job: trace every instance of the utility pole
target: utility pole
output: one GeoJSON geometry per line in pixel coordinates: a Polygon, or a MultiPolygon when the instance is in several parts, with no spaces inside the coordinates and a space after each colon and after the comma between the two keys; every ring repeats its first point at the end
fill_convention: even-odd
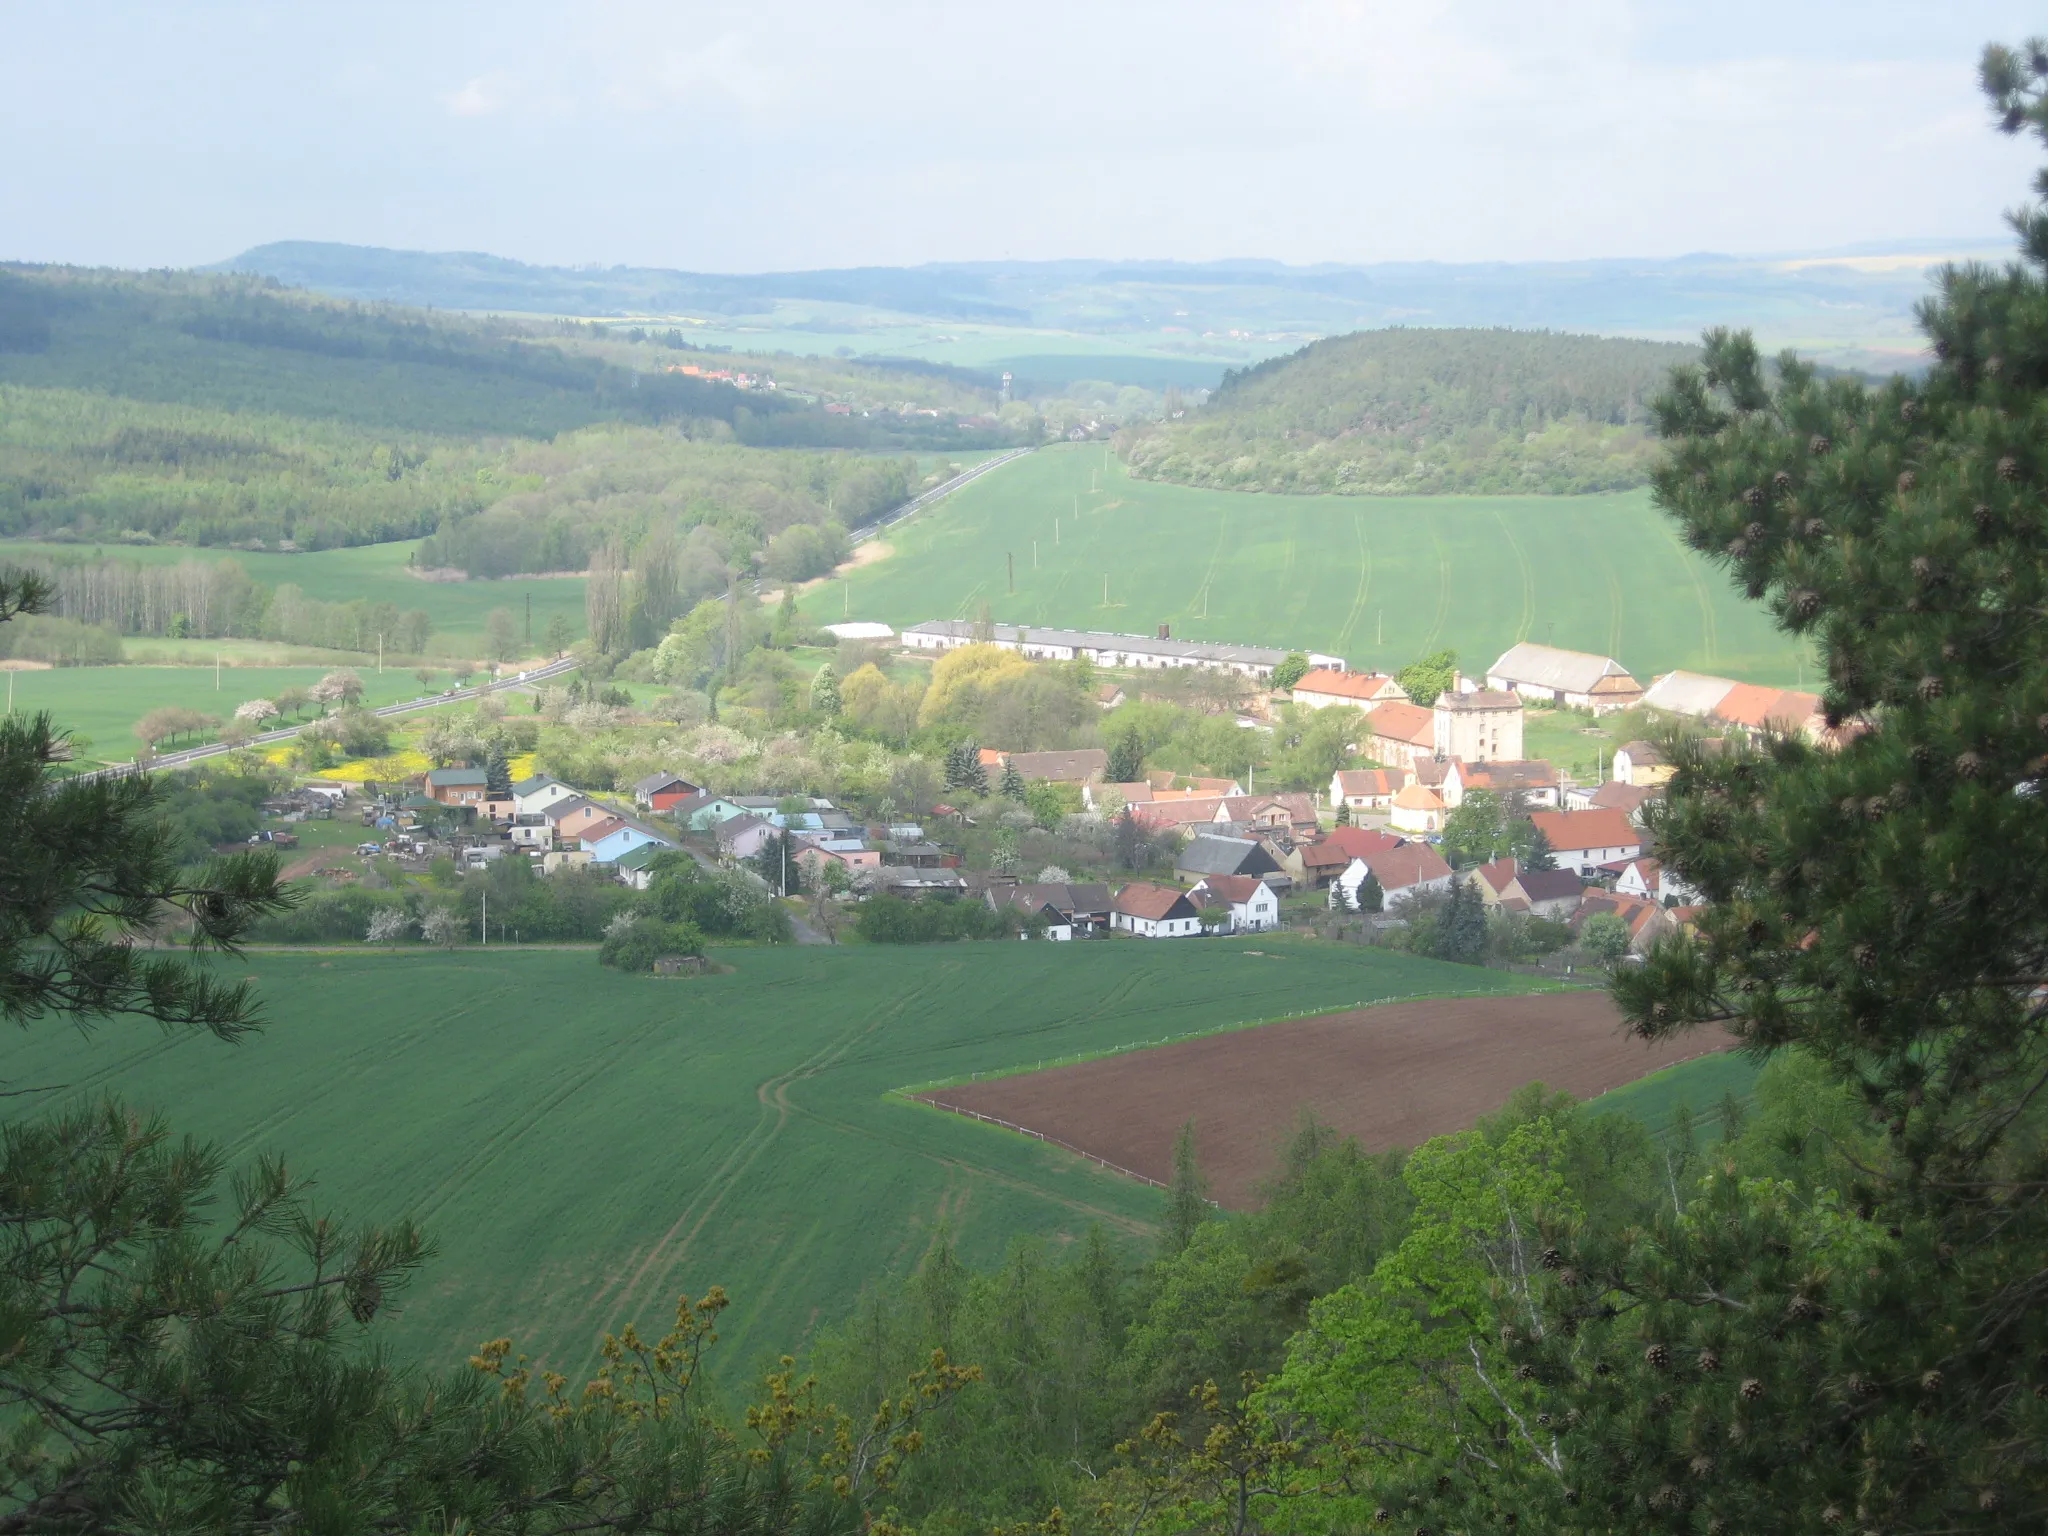
{"type": "Polygon", "coordinates": [[[488,946],[488,892],[487,887],[482,894],[482,942],[483,946],[488,946]]]}
{"type": "Polygon", "coordinates": [[[1014,595],[1014,553],[1006,553],[1006,563],[1008,590],[1009,594],[1014,595]]]}
{"type": "Polygon", "coordinates": [[[530,589],[525,595],[525,643],[530,649],[532,642],[532,623],[531,602],[532,596],[530,589]]]}
{"type": "Polygon", "coordinates": [[[1039,569],[1038,541],[1034,540],[1032,543],[1033,561],[1033,569],[1039,569]]]}
{"type": "Polygon", "coordinates": [[[1109,606],[1110,599],[1109,582],[1109,575],[1106,571],[1104,574],[1104,585],[1102,605],[1106,608],[1109,606]]]}
{"type": "Polygon", "coordinates": [[[216,691],[221,691],[221,658],[220,653],[216,653],[216,691]]]}
{"type": "Polygon", "coordinates": [[[384,638],[381,632],[377,635],[378,643],[378,671],[381,676],[384,669],[383,664],[383,644],[384,638]]]}

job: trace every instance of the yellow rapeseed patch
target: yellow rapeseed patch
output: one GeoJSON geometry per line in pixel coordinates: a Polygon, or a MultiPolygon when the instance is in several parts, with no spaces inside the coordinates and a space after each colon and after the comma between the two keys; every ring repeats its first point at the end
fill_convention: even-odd
{"type": "Polygon", "coordinates": [[[528,753],[511,757],[508,761],[508,769],[511,780],[515,783],[533,775],[535,771],[536,754],[528,753]]]}
{"type": "Polygon", "coordinates": [[[319,772],[317,776],[338,782],[361,783],[368,781],[387,782],[426,772],[432,767],[431,760],[417,750],[405,749],[380,758],[353,760],[319,772]]]}

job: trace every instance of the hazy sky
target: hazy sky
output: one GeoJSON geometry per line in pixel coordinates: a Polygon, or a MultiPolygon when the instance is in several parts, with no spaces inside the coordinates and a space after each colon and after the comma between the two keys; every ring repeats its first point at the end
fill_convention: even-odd
{"type": "Polygon", "coordinates": [[[1978,48],[2048,24],[2042,6],[1991,0],[1388,0],[1040,0],[1027,4],[838,0],[332,3],[0,2],[0,257],[144,266],[196,264],[285,237],[498,253],[528,260],[748,270],[999,257],[1275,257],[1292,261],[1452,260],[1808,250],[1855,242],[1994,234],[2039,156],[1991,133],[1973,82],[1978,48]]]}

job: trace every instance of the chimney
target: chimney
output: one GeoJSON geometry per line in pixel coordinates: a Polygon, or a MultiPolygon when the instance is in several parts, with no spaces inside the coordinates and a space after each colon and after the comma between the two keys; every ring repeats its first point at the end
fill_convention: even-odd
{"type": "Polygon", "coordinates": [[[1171,639],[1169,624],[1159,624],[1157,634],[1157,639],[1163,641],[1171,639]]]}

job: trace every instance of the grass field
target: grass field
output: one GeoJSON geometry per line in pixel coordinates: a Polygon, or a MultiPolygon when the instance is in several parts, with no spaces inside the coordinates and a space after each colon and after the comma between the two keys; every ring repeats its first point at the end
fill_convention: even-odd
{"type": "MultiPolygon", "coordinates": [[[[223,1141],[239,1159],[274,1149],[317,1180],[322,1201],[363,1221],[417,1217],[440,1247],[392,1328],[393,1345],[413,1356],[456,1362],[482,1338],[510,1332],[526,1351],[571,1371],[588,1368],[596,1336],[630,1318],[661,1323],[678,1293],[723,1283],[736,1298],[719,1352],[728,1386],[848,1311],[864,1284],[913,1268],[943,1218],[972,1264],[991,1264],[1020,1232],[1071,1241],[1095,1222],[1134,1245],[1147,1239],[1162,1196],[1046,1145],[888,1096],[889,1089],[1297,1010],[1456,989],[1520,987],[1520,978],[1376,952],[1267,937],[1254,957],[1227,943],[798,948],[727,952],[734,973],[681,982],[625,977],[599,969],[591,952],[257,953],[248,961],[273,1018],[266,1033],[235,1048],[122,1024],[87,1038],[57,1026],[16,1034],[7,1076],[16,1090],[61,1083],[72,1096],[110,1092],[166,1110],[180,1129],[223,1141]]],[[[0,1102],[0,1117],[34,1113],[56,1094],[0,1102]]]]}
{"type": "Polygon", "coordinates": [[[1691,1113],[1696,1136],[1703,1140],[1719,1140],[1723,1128],[1717,1112],[1725,1097],[1732,1095],[1745,1109],[1753,1103],[1761,1065],[1733,1051],[1701,1056],[1610,1091],[1587,1102],[1590,1112],[1627,1114],[1640,1121],[1661,1138],[1673,1133],[1676,1113],[1682,1106],[1691,1113]]]}
{"type": "Polygon", "coordinates": [[[494,607],[510,609],[523,630],[530,596],[535,643],[540,643],[549,620],[558,612],[567,618],[577,638],[585,632],[584,580],[580,577],[528,580],[429,582],[408,574],[408,561],[417,541],[403,541],[297,554],[284,554],[176,546],[58,544],[0,541],[0,562],[13,552],[73,560],[86,556],[104,556],[152,564],[175,564],[188,559],[234,559],[255,581],[270,586],[294,583],[310,598],[328,602],[391,602],[402,610],[424,609],[436,628],[430,648],[443,655],[482,655],[486,617],[494,607]]]}
{"type": "MultiPolygon", "coordinates": [[[[0,686],[0,698],[11,685],[14,711],[50,710],[58,724],[90,739],[89,757],[107,761],[129,761],[140,746],[131,728],[150,710],[162,706],[184,706],[227,719],[241,702],[316,683],[332,667],[221,667],[217,678],[214,667],[104,666],[9,672],[0,686]]],[[[422,688],[409,669],[377,673],[374,667],[354,664],[365,685],[365,701],[374,707],[417,696],[422,688]]],[[[166,749],[197,743],[181,740],[166,749]]]]}
{"type": "Polygon", "coordinates": [[[1799,651],[1713,569],[1681,546],[1673,526],[1641,492],[1585,497],[1417,498],[1287,497],[1203,490],[1131,480],[1100,444],[1043,449],[985,477],[886,536],[894,553],[812,590],[804,609],[818,623],[851,616],[903,626],[934,618],[974,617],[985,603],[996,622],[1047,624],[1149,634],[1168,623],[1178,637],[1316,649],[1345,656],[1352,667],[1396,667],[1440,646],[1455,649],[1468,667],[1482,667],[1522,638],[1614,655],[1643,680],[1680,666],[1789,687],[1802,677],[1799,651]],[[1015,557],[1015,593],[1009,591],[1006,557],[1015,557]]]}

